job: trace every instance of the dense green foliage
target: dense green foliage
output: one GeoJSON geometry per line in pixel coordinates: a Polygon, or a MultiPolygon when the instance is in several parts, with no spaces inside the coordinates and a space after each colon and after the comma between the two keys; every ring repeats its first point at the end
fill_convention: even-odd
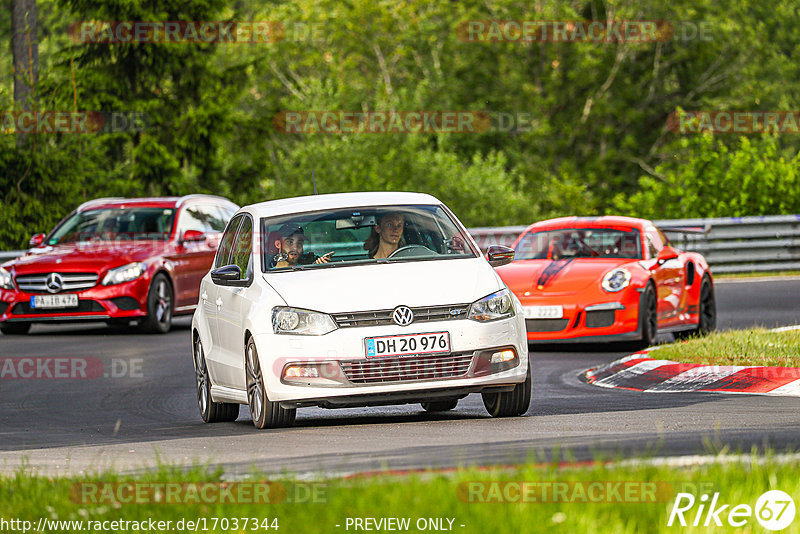
{"type": "MultiPolygon", "coordinates": [[[[121,0],[109,3],[84,0],[39,0],[41,80],[36,90],[39,110],[127,111],[147,114],[145,130],[87,135],[37,135],[19,149],[14,135],[0,133],[1,248],[21,248],[31,233],[46,230],[82,200],[100,196],[214,192],[242,203],[312,193],[312,170],[320,192],[364,190],[414,190],[437,194],[470,226],[524,224],[547,216],[612,212],[656,218],[798,213],[800,193],[797,165],[800,136],[680,135],[667,130],[667,117],[677,110],[800,110],[800,68],[793,56],[800,42],[800,15],[792,1],[719,3],[715,0],[570,0],[475,2],[286,0],[265,4],[251,0],[121,0]],[[524,123],[479,133],[303,134],[279,132],[273,119],[283,110],[466,110],[526,118],[524,123]],[[260,44],[82,44],[69,40],[68,25],[83,20],[279,21],[285,30],[280,41],[260,44]],[[667,20],[676,29],[672,39],[661,42],[592,43],[588,42],[466,42],[458,29],[465,20],[667,20]]],[[[4,8],[0,19],[0,110],[13,110],[9,21],[4,8]]]]}

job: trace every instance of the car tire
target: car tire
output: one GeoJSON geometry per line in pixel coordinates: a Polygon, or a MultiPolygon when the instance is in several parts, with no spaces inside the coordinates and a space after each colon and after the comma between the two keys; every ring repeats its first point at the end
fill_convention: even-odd
{"type": "Polygon", "coordinates": [[[698,304],[699,322],[697,327],[690,329],[674,333],[676,339],[680,340],[692,337],[707,335],[716,329],[716,305],[714,289],[709,276],[705,274],[701,283],[700,296],[698,304]]]}
{"type": "Polygon", "coordinates": [[[31,322],[14,322],[12,323],[7,323],[0,325],[0,331],[5,335],[24,335],[28,333],[31,327],[31,322]]]}
{"type": "Polygon", "coordinates": [[[196,372],[196,387],[198,399],[198,405],[203,421],[207,423],[226,422],[234,422],[238,417],[241,405],[233,403],[217,403],[212,400],[210,391],[211,385],[203,348],[199,336],[196,336],[193,346],[193,352],[194,364],[196,372]]]}
{"type": "Polygon", "coordinates": [[[248,402],[254,426],[260,429],[288,427],[292,425],[296,416],[296,408],[289,409],[281,407],[279,403],[270,401],[266,392],[262,372],[254,339],[250,337],[245,350],[245,361],[247,392],[248,402]]]}
{"type": "Polygon", "coordinates": [[[634,348],[639,349],[645,349],[655,344],[657,335],[658,327],[657,319],[658,307],[657,298],[655,288],[652,283],[648,283],[642,296],[639,315],[640,319],[640,324],[641,338],[634,344],[634,348]]]}
{"type": "Polygon", "coordinates": [[[455,408],[458,403],[458,399],[454,399],[450,400],[434,401],[420,403],[423,409],[428,412],[442,412],[451,410],[455,408]]]}
{"type": "Polygon", "coordinates": [[[493,417],[505,417],[522,415],[527,412],[530,405],[532,390],[532,378],[530,365],[529,365],[525,381],[515,386],[513,390],[509,392],[489,393],[481,393],[484,405],[489,414],[493,417]]]}
{"type": "Polygon", "coordinates": [[[148,294],[147,301],[147,315],[140,324],[140,328],[143,332],[164,334],[170,330],[173,313],[173,309],[174,295],[172,286],[167,276],[162,273],[158,273],[152,280],[148,294]]]}

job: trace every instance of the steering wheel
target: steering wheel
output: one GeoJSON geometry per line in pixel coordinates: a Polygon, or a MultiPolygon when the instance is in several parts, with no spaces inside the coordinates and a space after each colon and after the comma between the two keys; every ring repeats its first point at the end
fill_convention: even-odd
{"type": "Polygon", "coordinates": [[[399,257],[407,257],[417,255],[415,251],[421,252],[424,251],[431,254],[436,254],[435,252],[425,246],[413,244],[414,245],[407,245],[399,248],[390,254],[387,258],[399,257]]]}

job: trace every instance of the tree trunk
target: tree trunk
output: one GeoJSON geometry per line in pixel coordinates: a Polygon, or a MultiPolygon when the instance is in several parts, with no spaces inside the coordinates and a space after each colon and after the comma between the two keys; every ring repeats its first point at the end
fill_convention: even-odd
{"type": "MultiPolygon", "coordinates": [[[[36,0],[11,0],[12,12],[12,47],[14,71],[14,98],[17,109],[29,111],[34,97],[33,91],[38,82],[38,44],[37,21],[36,0]]],[[[26,137],[24,133],[17,132],[17,146],[24,144],[26,137]]]]}

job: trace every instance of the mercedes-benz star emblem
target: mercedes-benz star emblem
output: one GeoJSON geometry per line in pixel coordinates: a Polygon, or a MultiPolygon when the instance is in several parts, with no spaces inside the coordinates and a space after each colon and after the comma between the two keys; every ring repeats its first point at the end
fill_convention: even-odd
{"type": "Polygon", "coordinates": [[[395,308],[392,314],[392,318],[395,323],[400,326],[407,326],[413,322],[414,316],[412,311],[409,307],[405,306],[399,306],[395,308]]]}
{"type": "Polygon", "coordinates": [[[62,276],[58,273],[51,273],[46,279],[45,283],[47,288],[48,292],[52,293],[56,293],[61,291],[63,287],[63,281],[62,276]]]}

